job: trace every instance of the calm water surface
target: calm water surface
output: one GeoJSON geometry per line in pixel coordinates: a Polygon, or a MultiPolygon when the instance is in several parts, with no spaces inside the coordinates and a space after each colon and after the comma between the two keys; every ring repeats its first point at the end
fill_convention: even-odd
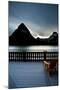
{"type": "Polygon", "coordinates": [[[48,51],[49,53],[49,51],[53,52],[57,52],[58,50],[58,46],[9,46],[9,52],[39,52],[48,51]]]}

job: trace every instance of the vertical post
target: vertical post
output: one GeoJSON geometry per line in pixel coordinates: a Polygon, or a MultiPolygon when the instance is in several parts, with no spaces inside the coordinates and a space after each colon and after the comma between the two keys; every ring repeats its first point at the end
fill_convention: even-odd
{"type": "Polygon", "coordinates": [[[26,52],[23,52],[23,61],[26,61],[26,52]]]}
{"type": "Polygon", "coordinates": [[[44,61],[46,61],[46,51],[44,51],[44,61]]]}

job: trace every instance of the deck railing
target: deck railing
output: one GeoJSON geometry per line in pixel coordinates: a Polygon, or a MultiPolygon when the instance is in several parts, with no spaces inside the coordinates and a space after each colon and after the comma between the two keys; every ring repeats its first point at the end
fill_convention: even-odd
{"type": "Polygon", "coordinates": [[[9,61],[36,61],[49,60],[58,60],[58,52],[9,52],[9,61]]]}

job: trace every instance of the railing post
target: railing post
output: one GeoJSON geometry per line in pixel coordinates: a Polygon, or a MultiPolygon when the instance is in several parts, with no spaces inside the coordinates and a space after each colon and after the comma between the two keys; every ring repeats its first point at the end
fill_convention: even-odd
{"type": "Polygon", "coordinates": [[[23,52],[23,61],[26,61],[26,52],[23,52]]]}
{"type": "Polygon", "coordinates": [[[48,51],[44,51],[44,60],[46,60],[46,52],[48,51]]]}

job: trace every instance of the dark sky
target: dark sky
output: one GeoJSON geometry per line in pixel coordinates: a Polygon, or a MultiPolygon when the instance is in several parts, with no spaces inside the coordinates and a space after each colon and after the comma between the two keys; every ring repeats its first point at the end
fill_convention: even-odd
{"type": "Polygon", "coordinates": [[[40,37],[45,37],[49,36],[52,32],[57,31],[58,32],[57,28],[58,30],[58,5],[56,4],[48,4],[34,3],[28,3],[18,2],[14,2],[10,1],[9,4],[9,34],[11,34],[18,26],[20,24],[23,22],[27,27],[30,31],[32,35],[36,36],[35,37],[40,35],[40,37]]]}

